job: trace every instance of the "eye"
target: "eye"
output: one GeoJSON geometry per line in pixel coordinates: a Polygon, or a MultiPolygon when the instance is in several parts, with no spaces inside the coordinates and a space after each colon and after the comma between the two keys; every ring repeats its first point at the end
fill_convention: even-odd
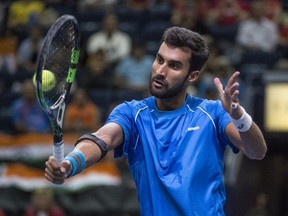
{"type": "Polygon", "coordinates": [[[169,65],[170,68],[174,70],[177,70],[181,69],[181,64],[180,64],[177,62],[170,62],[169,65]]]}
{"type": "Polygon", "coordinates": [[[157,55],[156,59],[159,64],[162,64],[164,61],[162,57],[158,55],[157,55]]]}

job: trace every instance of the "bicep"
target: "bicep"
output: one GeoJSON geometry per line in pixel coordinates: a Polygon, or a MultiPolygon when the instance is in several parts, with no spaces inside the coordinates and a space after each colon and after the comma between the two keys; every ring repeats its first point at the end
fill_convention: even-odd
{"type": "Polygon", "coordinates": [[[124,137],[122,128],[121,127],[119,124],[111,122],[107,124],[102,127],[96,132],[94,134],[101,139],[106,142],[108,146],[108,150],[109,150],[113,149],[119,145],[123,142],[123,137],[124,137]]]}
{"type": "MultiPolygon", "coordinates": [[[[97,131],[93,134],[104,141],[108,146],[108,151],[113,149],[117,146],[121,144],[123,139],[123,134],[122,129],[118,124],[114,123],[108,123],[102,127],[97,131]]],[[[80,143],[76,145],[75,149],[82,152],[84,154],[86,161],[86,167],[87,167],[97,162],[101,157],[101,152],[99,146],[90,140],[84,140],[80,142],[80,143]]]]}

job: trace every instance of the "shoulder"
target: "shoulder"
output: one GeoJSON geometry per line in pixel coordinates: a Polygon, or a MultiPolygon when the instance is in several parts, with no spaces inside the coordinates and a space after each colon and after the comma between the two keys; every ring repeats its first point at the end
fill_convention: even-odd
{"type": "Polygon", "coordinates": [[[104,38],[105,34],[103,32],[99,31],[100,32],[97,32],[91,35],[88,39],[88,41],[99,39],[100,39],[104,38]]]}
{"type": "Polygon", "coordinates": [[[134,122],[136,117],[141,113],[146,112],[146,113],[150,111],[149,107],[149,100],[151,100],[151,98],[146,98],[148,99],[138,100],[126,101],[118,105],[113,109],[108,118],[106,121],[106,123],[112,122],[116,122],[122,126],[122,128],[129,127],[128,125],[130,125],[134,122]]]}
{"type": "Polygon", "coordinates": [[[211,100],[199,98],[195,98],[196,102],[195,102],[198,109],[199,109],[206,112],[211,113],[216,113],[223,112],[224,110],[221,104],[221,101],[219,100],[211,100]]]}
{"type": "Polygon", "coordinates": [[[118,105],[116,108],[120,110],[125,110],[126,112],[128,108],[132,114],[139,111],[140,110],[146,109],[152,106],[150,106],[150,105],[152,101],[151,101],[153,97],[149,97],[141,100],[136,100],[126,101],[118,105]]]}
{"type": "Polygon", "coordinates": [[[116,31],[114,35],[119,38],[123,38],[124,40],[124,38],[128,40],[130,40],[130,38],[129,34],[128,34],[125,32],[119,30],[117,31],[116,31]]]}
{"type": "Polygon", "coordinates": [[[188,94],[186,100],[186,104],[190,107],[195,109],[199,107],[200,108],[207,110],[208,109],[212,109],[216,107],[214,106],[217,106],[222,103],[218,100],[210,100],[199,97],[191,96],[193,95],[188,94]]]}

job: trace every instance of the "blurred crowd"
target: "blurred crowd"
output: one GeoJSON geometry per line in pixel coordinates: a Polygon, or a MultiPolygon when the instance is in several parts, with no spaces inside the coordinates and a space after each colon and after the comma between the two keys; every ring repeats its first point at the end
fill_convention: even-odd
{"type": "MultiPolygon", "coordinates": [[[[31,80],[34,74],[37,57],[43,43],[44,37],[52,23],[60,16],[64,14],[72,14],[77,18],[81,31],[81,53],[76,82],[73,89],[71,103],[67,111],[67,122],[74,122],[66,124],[64,130],[72,132],[81,132],[89,130],[96,130],[103,122],[111,109],[119,102],[126,100],[141,98],[149,94],[147,90],[150,71],[163,31],[169,26],[173,25],[182,26],[199,32],[205,36],[210,44],[211,54],[198,83],[190,88],[192,95],[213,99],[217,97],[215,89],[211,78],[217,76],[225,80],[230,73],[237,69],[241,72],[242,96],[245,90],[245,85],[252,85],[251,77],[273,70],[284,71],[288,69],[288,3],[284,0],[174,0],[85,0],[81,1],[55,0],[38,1],[32,0],[0,1],[0,132],[11,134],[30,132],[37,132],[44,133],[49,132],[49,125],[46,118],[37,107],[37,102],[33,94],[33,84],[31,80]],[[89,107],[82,105],[89,103],[89,107]]],[[[245,103],[249,104],[250,100],[245,99],[245,103]]]]}

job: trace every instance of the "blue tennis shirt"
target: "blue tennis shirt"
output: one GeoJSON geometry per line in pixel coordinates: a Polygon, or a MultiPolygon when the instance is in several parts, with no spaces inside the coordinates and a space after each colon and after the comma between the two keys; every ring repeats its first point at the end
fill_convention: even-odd
{"type": "Polygon", "coordinates": [[[188,94],[185,102],[179,109],[172,111],[161,111],[157,109],[155,97],[151,97],[138,101],[125,102],[117,106],[111,113],[107,121],[119,124],[123,130],[124,136],[124,140],[122,144],[115,149],[115,157],[119,157],[124,156],[128,159],[130,171],[135,181],[138,192],[138,197],[140,205],[141,216],[217,216],[224,215],[224,205],[226,197],[223,179],[224,153],[226,147],[230,146],[235,153],[239,151],[228,139],[224,131],[230,120],[228,115],[223,108],[220,101],[206,100],[200,98],[196,98],[188,94]]]}

